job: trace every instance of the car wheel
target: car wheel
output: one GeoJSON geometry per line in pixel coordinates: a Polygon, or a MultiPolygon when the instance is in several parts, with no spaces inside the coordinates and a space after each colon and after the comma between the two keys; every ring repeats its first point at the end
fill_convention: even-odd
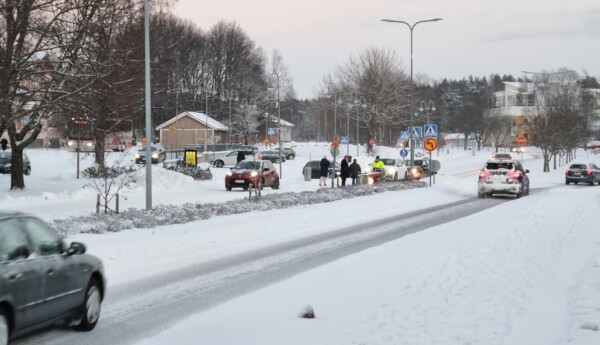
{"type": "Polygon", "coordinates": [[[259,189],[262,190],[263,190],[265,181],[264,182],[264,178],[261,177],[260,181],[259,179],[259,189]]]}
{"type": "MultiPolygon", "coordinates": [[[[232,189],[233,188],[229,185],[226,185],[226,189],[227,191],[231,191],[232,189]]],[[[247,189],[246,187],[245,190],[247,189]]]]}
{"type": "Polygon", "coordinates": [[[590,186],[594,186],[594,181],[593,178],[590,182],[590,186]]]}
{"type": "MultiPolygon", "coordinates": [[[[247,191],[249,187],[245,186],[243,188],[244,191],[247,191]]],[[[231,190],[231,187],[228,189],[231,190]]]]}
{"type": "Polygon", "coordinates": [[[526,186],[525,194],[526,196],[530,194],[529,182],[526,186]]]}
{"type": "Polygon", "coordinates": [[[5,312],[4,310],[0,309],[0,345],[7,345],[9,340],[10,332],[8,317],[5,312]]]}
{"type": "Polygon", "coordinates": [[[296,157],[292,154],[290,155],[289,155],[287,159],[292,160],[296,157]]]}
{"type": "Polygon", "coordinates": [[[478,192],[478,198],[486,198],[486,194],[481,192],[478,192]]]}
{"type": "Polygon", "coordinates": [[[215,161],[214,166],[220,168],[222,168],[224,166],[224,162],[220,160],[216,160],[218,161],[215,161]]]}
{"type": "Polygon", "coordinates": [[[280,183],[279,178],[276,178],[276,179],[273,183],[271,187],[275,190],[279,189],[280,183]]]}
{"type": "Polygon", "coordinates": [[[405,172],[404,177],[404,181],[408,181],[409,180],[408,173],[409,172],[405,172]]]}
{"type": "Polygon", "coordinates": [[[397,171],[394,175],[393,180],[394,181],[398,181],[398,176],[397,171]]]}
{"type": "Polygon", "coordinates": [[[565,180],[565,184],[568,185],[570,184],[570,181],[569,180],[565,180]]]}
{"type": "Polygon", "coordinates": [[[29,176],[31,173],[31,168],[29,168],[31,167],[27,168],[24,172],[25,175],[29,176]]]}
{"type": "Polygon", "coordinates": [[[576,181],[573,183],[576,185],[578,185],[578,182],[576,181]]]}
{"type": "Polygon", "coordinates": [[[84,302],[81,308],[81,315],[82,319],[81,323],[76,327],[79,329],[85,331],[90,331],[94,329],[99,319],[101,308],[101,296],[100,285],[96,279],[92,278],[89,283],[87,288],[84,302]]]}

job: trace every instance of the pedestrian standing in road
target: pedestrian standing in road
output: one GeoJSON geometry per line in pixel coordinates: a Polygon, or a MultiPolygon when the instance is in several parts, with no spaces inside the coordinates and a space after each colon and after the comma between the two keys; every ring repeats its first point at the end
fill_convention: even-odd
{"type": "Polygon", "coordinates": [[[243,160],[245,159],[245,154],[240,150],[239,152],[238,150],[237,157],[237,161],[238,163],[243,160]]]}
{"type": "Polygon", "coordinates": [[[346,179],[349,177],[349,168],[347,158],[348,160],[348,156],[344,156],[343,160],[342,158],[340,174],[342,183],[342,186],[345,186],[346,179]]]}
{"type": "Polygon", "coordinates": [[[352,180],[352,185],[356,185],[357,183],[357,179],[361,172],[361,168],[356,159],[354,159],[352,164],[350,164],[349,169],[349,173],[352,180]]]}
{"type": "Polygon", "coordinates": [[[320,162],[320,179],[319,186],[327,186],[326,182],[327,180],[328,172],[330,165],[330,163],[326,156],[323,156],[322,160],[320,162]]]}

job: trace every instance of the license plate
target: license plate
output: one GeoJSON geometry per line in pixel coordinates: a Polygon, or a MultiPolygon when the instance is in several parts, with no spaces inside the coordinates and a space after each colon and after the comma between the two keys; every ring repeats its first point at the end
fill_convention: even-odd
{"type": "Polygon", "coordinates": [[[235,180],[236,183],[245,183],[245,180],[235,180]]]}
{"type": "Polygon", "coordinates": [[[581,173],[573,173],[574,176],[581,176],[581,173]]]}

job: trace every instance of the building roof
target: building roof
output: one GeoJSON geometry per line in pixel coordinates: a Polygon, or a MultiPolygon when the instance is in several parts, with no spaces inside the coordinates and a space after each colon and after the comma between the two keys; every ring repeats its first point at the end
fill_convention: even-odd
{"type": "Polygon", "coordinates": [[[197,112],[186,111],[167,121],[156,127],[156,130],[160,130],[170,125],[184,117],[189,117],[196,121],[201,123],[207,126],[212,129],[216,130],[225,131],[229,131],[229,128],[225,125],[209,116],[203,113],[197,112]]]}
{"type": "MultiPolygon", "coordinates": [[[[282,119],[281,120],[281,126],[284,127],[295,127],[293,124],[282,119]]],[[[276,116],[270,115],[269,116],[270,121],[276,123],[278,122],[278,118],[276,116]]]]}

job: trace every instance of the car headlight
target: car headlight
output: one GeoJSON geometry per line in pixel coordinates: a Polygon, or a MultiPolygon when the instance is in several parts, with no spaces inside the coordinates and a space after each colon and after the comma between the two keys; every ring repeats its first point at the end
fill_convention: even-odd
{"type": "Polygon", "coordinates": [[[411,174],[413,175],[417,175],[419,174],[419,170],[416,168],[412,168],[411,170],[411,174]]]}
{"type": "Polygon", "coordinates": [[[230,171],[225,174],[228,176],[232,176],[232,172],[230,171]]]}
{"type": "Polygon", "coordinates": [[[136,153],[135,155],[135,159],[139,159],[141,157],[139,153],[136,153]]]}
{"type": "Polygon", "coordinates": [[[374,179],[371,177],[369,177],[368,180],[368,184],[370,185],[374,184],[374,179]]]}
{"type": "Polygon", "coordinates": [[[154,159],[158,159],[158,155],[159,154],[155,153],[153,154],[152,155],[153,160],[154,159]]]}
{"type": "Polygon", "coordinates": [[[256,171],[252,171],[250,174],[251,177],[256,177],[258,174],[258,172],[256,171]]]}
{"type": "Polygon", "coordinates": [[[86,142],[86,146],[91,147],[94,145],[90,142],[88,142],[87,144],[86,142]]]}
{"type": "Polygon", "coordinates": [[[74,142],[70,141],[68,141],[68,146],[73,146],[76,144],[74,142]]]}

